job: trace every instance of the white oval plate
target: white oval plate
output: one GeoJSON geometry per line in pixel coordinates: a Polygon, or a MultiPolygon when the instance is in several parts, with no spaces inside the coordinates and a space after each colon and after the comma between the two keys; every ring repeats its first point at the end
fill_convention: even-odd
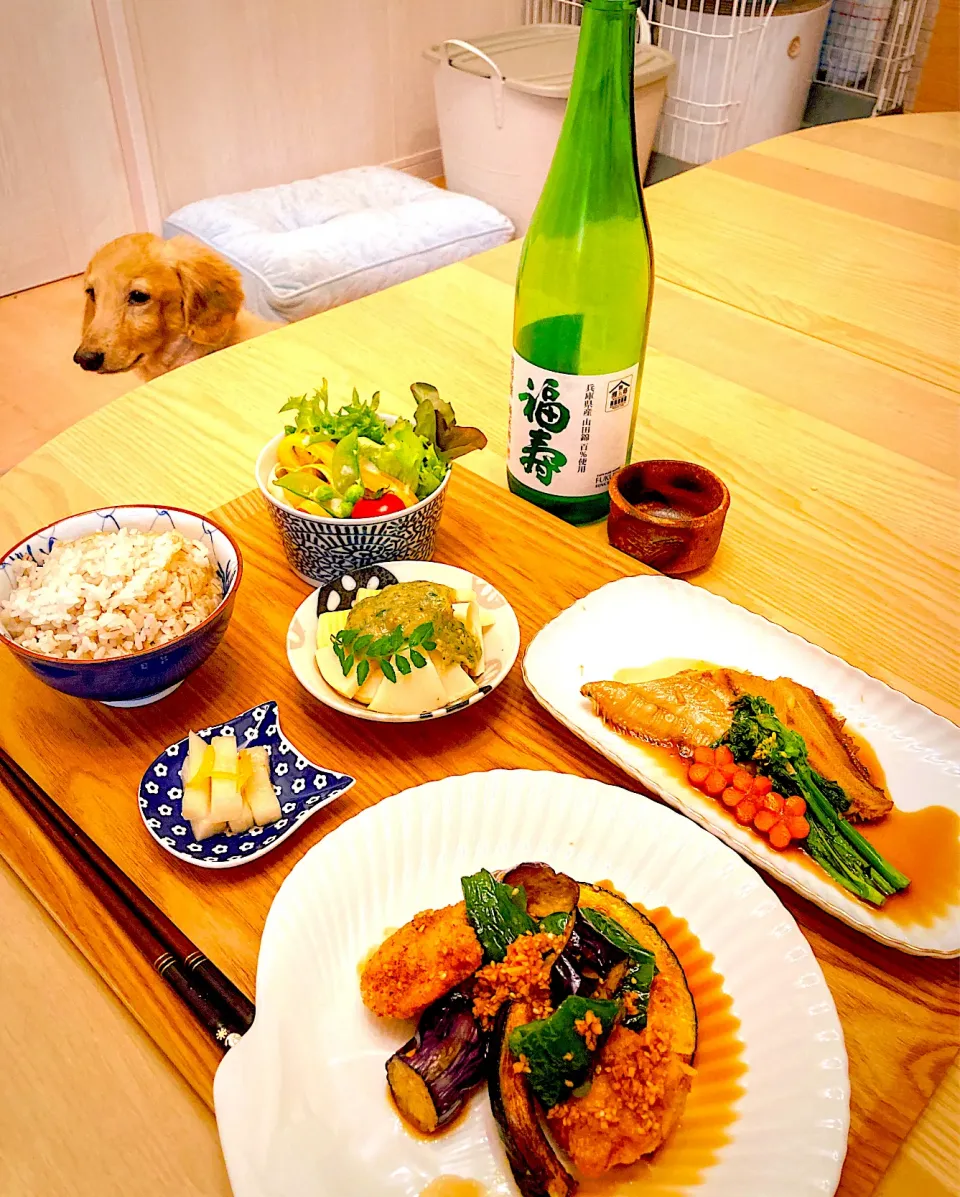
{"type": "Polygon", "coordinates": [[[418,722],[451,714],[477,703],[499,685],[515,663],[520,648],[520,632],[515,613],[506,598],[489,583],[464,569],[431,561],[398,561],[378,564],[344,577],[312,592],[297,609],[288,628],[286,643],[288,661],[296,677],[309,693],[325,704],[341,712],[358,718],[385,723],[418,722]],[[337,693],[322,677],[315,659],[319,595],[337,586],[348,592],[363,587],[369,572],[387,570],[399,581],[432,581],[458,589],[474,589],[480,607],[494,613],[495,622],[484,635],[485,673],[476,680],[480,690],[471,697],[434,710],[406,715],[395,715],[374,711],[337,693]]]}
{"type": "Polygon", "coordinates": [[[936,804],[960,813],[960,729],[891,688],[800,637],[701,588],[663,577],[637,576],[613,582],[589,594],[546,625],[530,644],[523,662],[524,680],[538,701],[563,724],[637,780],[753,862],[836,917],[881,942],[913,954],[946,957],[960,955],[960,887],[953,903],[929,927],[918,923],[902,926],[847,893],[826,875],[806,866],[796,853],[779,853],[753,832],[736,824],[718,805],[667,770],[657,752],[606,727],[579,690],[588,681],[611,678],[618,669],[643,666],[665,658],[703,659],[771,678],[789,676],[831,702],[854,730],[863,733],[879,759],[895,806],[907,812],[936,804]]]}
{"type": "MultiPolygon", "coordinates": [[[[610,878],[634,900],[681,915],[714,958],[740,1027],[747,1070],[728,1141],[702,1176],[697,1197],[829,1197],[836,1189],[846,1148],[849,1113],[847,1059],[835,1006],[818,963],[795,922],[760,876],[720,841],[660,804],[599,782],[546,772],[497,771],[444,779],[389,798],[342,825],[309,851],[283,881],[266,920],[258,962],[256,1019],[251,1029],[221,1062],[214,1083],[216,1114],[234,1197],[415,1197],[438,1175],[455,1175],[480,1181],[491,1197],[516,1197],[484,1089],[475,1093],[463,1122],[433,1142],[410,1137],[387,1102],[384,1061],[408,1036],[411,1024],[378,1020],[363,1008],[359,995],[358,966],[385,934],[419,910],[458,901],[462,874],[539,859],[586,881],[610,878]]],[[[658,1197],[690,1190],[657,1186],[658,1197]]]]}

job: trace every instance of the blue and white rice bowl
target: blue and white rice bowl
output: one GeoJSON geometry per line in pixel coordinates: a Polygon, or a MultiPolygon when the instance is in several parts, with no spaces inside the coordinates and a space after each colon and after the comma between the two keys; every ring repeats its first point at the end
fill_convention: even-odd
{"type": "Polygon", "coordinates": [[[0,630],[0,640],[32,674],[53,688],[71,696],[99,701],[111,706],[130,707],[146,705],[167,696],[213,653],[223,638],[233,609],[243,569],[240,548],[232,536],[207,516],[175,507],[151,505],[132,505],[103,508],[69,516],[39,530],[19,542],[0,559],[0,600],[9,598],[26,561],[42,562],[58,542],[73,541],[96,532],[109,532],[127,528],[147,532],[176,531],[209,547],[224,594],[218,604],[207,618],[183,634],[155,648],[115,657],[73,660],[50,656],[21,646],[0,630]]]}
{"type": "Polygon", "coordinates": [[[441,484],[431,495],[403,511],[366,519],[324,517],[302,512],[279,499],[271,491],[269,483],[277,461],[277,450],[285,435],[281,432],[265,445],[256,462],[256,480],[278,532],[290,567],[296,575],[306,582],[317,585],[383,561],[402,560],[428,560],[432,557],[450,474],[449,467],[441,484]]]}

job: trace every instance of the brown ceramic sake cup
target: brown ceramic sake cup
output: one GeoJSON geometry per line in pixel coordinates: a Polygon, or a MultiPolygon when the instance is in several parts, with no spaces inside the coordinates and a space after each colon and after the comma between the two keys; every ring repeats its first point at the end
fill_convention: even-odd
{"type": "Polygon", "coordinates": [[[670,575],[682,575],[701,569],[710,563],[718,548],[730,499],[727,488],[720,478],[704,467],[694,463],[661,459],[631,463],[618,471],[608,483],[611,502],[608,518],[608,539],[612,545],[660,572],[670,575]]]}

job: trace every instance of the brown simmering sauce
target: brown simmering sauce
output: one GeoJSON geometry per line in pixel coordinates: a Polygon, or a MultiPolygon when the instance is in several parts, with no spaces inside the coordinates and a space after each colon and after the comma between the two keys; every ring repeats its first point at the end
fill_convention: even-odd
{"type": "Polygon", "coordinates": [[[698,1020],[698,1045],[693,1067],[697,1070],[678,1130],[654,1157],[631,1166],[615,1169],[604,1177],[582,1181],[579,1192],[586,1197],[679,1197],[699,1184],[705,1172],[716,1163],[722,1149],[729,1141],[732,1126],[738,1118],[737,1105],[744,1092],[742,1079],[747,1070],[739,1020],[732,1012],[732,998],[724,991],[724,978],[714,968],[714,956],[705,950],[687,922],[664,907],[648,911],[639,903],[633,903],[653,921],[679,959],[695,1003],[698,1020]]]}
{"type": "Polygon", "coordinates": [[[928,806],[916,811],[894,809],[877,823],[857,824],[858,831],[893,865],[912,880],[907,890],[889,898],[877,913],[880,918],[901,926],[914,924],[929,927],[935,923],[957,902],[960,891],[960,815],[943,806],[928,806]]]}

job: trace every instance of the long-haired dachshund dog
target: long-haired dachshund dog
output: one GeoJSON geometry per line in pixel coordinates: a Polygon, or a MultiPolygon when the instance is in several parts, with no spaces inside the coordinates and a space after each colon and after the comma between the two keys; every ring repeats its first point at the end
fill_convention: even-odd
{"type": "Polygon", "coordinates": [[[120,237],[102,247],[92,258],[85,273],[86,300],[81,341],[73,360],[85,370],[103,373],[117,373],[134,370],[145,380],[153,379],[179,366],[277,326],[242,310],[243,290],[239,273],[212,250],[182,235],[166,241],[152,233],[135,233],[120,237]]]}

